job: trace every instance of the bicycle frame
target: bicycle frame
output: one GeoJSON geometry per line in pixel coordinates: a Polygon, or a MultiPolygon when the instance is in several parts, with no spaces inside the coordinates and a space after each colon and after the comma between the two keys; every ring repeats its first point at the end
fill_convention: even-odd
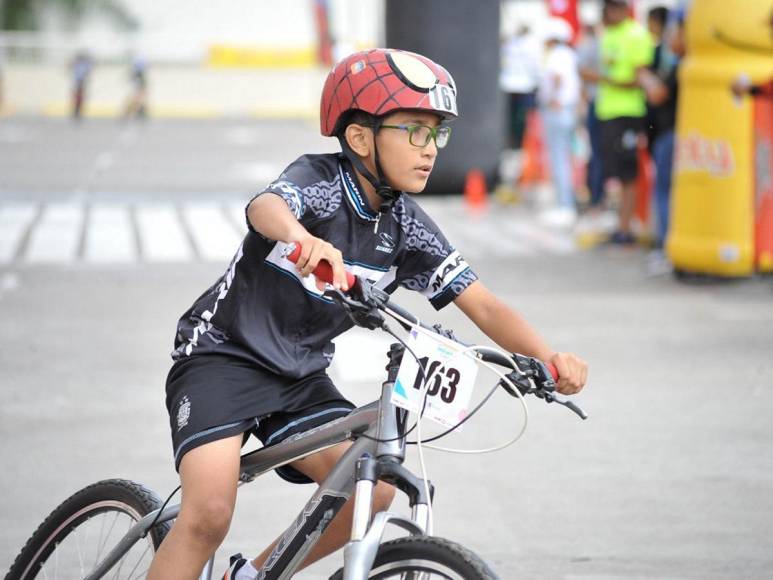
{"type": "MultiPolygon", "coordinates": [[[[425,491],[430,486],[402,466],[405,455],[404,428],[408,414],[391,403],[392,388],[396,377],[403,351],[399,345],[392,345],[389,353],[388,378],[382,385],[381,399],[358,408],[349,415],[291,437],[273,446],[260,449],[242,457],[240,483],[247,483],[266,472],[347,440],[354,439],[353,443],[283,534],[258,575],[258,579],[277,580],[290,578],[302,563],[329,524],[353,493],[355,498],[351,540],[344,549],[344,580],[364,580],[373,563],[386,526],[393,523],[412,534],[424,534],[428,525],[428,505],[430,500],[425,491]],[[371,502],[374,485],[377,479],[387,480],[409,496],[412,509],[411,519],[389,512],[378,513],[371,522],[371,502]]],[[[149,533],[152,524],[165,522],[178,517],[181,505],[177,504],[150,513],[137,522],[85,579],[97,580],[103,577],[134,544],[149,533]]],[[[199,580],[211,580],[213,557],[204,568],[199,580]]]]}

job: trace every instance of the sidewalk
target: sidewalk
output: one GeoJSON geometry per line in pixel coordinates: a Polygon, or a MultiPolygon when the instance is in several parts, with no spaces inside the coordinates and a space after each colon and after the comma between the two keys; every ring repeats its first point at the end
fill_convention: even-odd
{"type": "MultiPolygon", "coordinates": [[[[318,115],[319,97],[328,70],[320,68],[305,69],[211,68],[200,66],[179,66],[162,65],[148,68],[148,112],[152,117],[181,118],[253,117],[270,118],[314,118],[318,115]]],[[[64,116],[69,114],[71,82],[69,71],[63,66],[43,65],[5,64],[3,71],[3,115],[64,116]]],[[[86,116],[115,117],[122,113],[131,90],[128,67],[124,65],[98,65],[94,70],[90,80],[85,110],[86,116]]]]}

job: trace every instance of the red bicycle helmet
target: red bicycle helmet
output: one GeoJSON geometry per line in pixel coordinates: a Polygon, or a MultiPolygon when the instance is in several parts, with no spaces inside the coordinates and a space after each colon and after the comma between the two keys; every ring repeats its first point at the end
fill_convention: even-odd
{"type": "Polygon", "coordinates": [[[360,110],[378,117],[396,110],[415,109],[433,112],[445,118],[457,117],[456,89],[453,79],[446,69],[426,57],[407,51],[379,48],[351,54],[337,63],[328,75],[322,93],[320,114],[321,134],[327,136],[334,136],[339,129],[338,125],[345,113],[352,110],[360,110]]]}

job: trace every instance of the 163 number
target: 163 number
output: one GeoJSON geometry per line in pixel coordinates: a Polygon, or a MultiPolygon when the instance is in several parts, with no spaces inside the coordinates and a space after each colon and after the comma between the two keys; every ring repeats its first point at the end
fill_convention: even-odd
{"type": "Polygon", "coordinates": [[[438,359],[430,361],[428,357],[420,357],[419,360],[420,367],[424,369],[424,373],[418,372],[413,385],[414,389],[420,390],[424,379],[427,378],[429,382],[427,390],[427,394],[432,397],[439,396],[442,401],[446,403],[452,403],[456,397],[457,393],[457,388],[461,375],[459,370],[453,367],[444,367],[438,359]]]}

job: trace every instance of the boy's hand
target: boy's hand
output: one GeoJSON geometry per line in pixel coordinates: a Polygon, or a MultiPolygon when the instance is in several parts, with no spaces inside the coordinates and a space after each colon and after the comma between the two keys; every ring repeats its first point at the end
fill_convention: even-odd
{"type": "MultiPolygon", "coordinates": [[[[296,263],[296,267],[301,276],[305,278],[316,268],[320,261],[324,260],[330,264],[333,271],[333,286],[339,290],[346,291],[349,289],[346,280],[346,275],[343,260],[342,253],[331,244],[319,238],[313,236],[309,236],[298,241],[301,247],[301,254],[296,263]]],[[[321,280],[316,280],[316,285],[320,292],[324,290],[326,283],[321,280]]]]}
{"type": "Polygon", "coordinates": [[[559,393],[566,395],[572,395],[578,393],[584,386],[586,382],[588,371],[586,362],[574,354],[559,352],[552,356],[548,361],[555,365],[558,372],[559,377],[556,388],[559,393]]]}

